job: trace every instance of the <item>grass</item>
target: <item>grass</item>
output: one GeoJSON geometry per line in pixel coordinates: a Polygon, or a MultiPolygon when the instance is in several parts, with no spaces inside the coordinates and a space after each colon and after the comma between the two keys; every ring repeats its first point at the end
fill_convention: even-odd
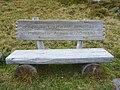
{"type": "MultiPolygon", "coordinates": [[[[40,70],[39,71],[39,78],[34,79],[32,82],[25,81],[21,79],[17,79],[13,77],[13,72],[15,68],[15,66],[13,67],[6,65],[7,66],[3,66],[2,70],[4,70],[5,75],[1,76],[3,77],[0,85],[0,89],[3,90],[12,90],[16,89],[20,90],[24,89],[31,90],[35,89],[36,90],[38,89],[47,90],[45,89],[50,90],[112,90],[113,87],[111,82],[112,78],[109,74],[106,73],[101,75],[92,75],[82,76],[80,72],[80,68],[71,66],[72,65],[55,65],[47,66],[50,68],[43,68],[40,70]],[[109,81],[109,85],[108,83],[109,81]]],[[[113,77],[115,77],[114,74],[113,77]]]]}
{"type": "MultiPolygon", "coordinates": [[[[37,41],[21,41],[16,39],[15,22],[19,19],[32,19],[32,17],[39,17],[39,18],[44,20],[51,19],[65,19],[69,20],[80,19],[78,20],[87,19],[97,19],[104,20],[106,25],[106,36],[104,40],[102,41],[85,41],[84,46],[85,47],[100,47],[104,48],[114,55],[115,57],[114,61],[111,63],[101,63],[105,70],[105,73],[101,75],[88,75],[82,76],[80,72],[81,68],[82,67],[75,67],[71,65],[50,65],[47,67],[40,69],[39,70],[39,76],[30,82],[13,77],[13,73],[17,65],[6,65],[4,60],[0,62],[0,90],[54,90],[111,90],[114,88],[111,82],[112,80],[116,78],[120,78],[120,24],[120,15],[116,14],[117,8],[120,4],[119,0],[114,2],[104,1],[100,2],[99,4],[97,3],[88,2],[87,0],[83,1],[77,0],[44,0],[1,0],[0,3],[0,51],[2,51],[4,55],[3,59],[4,58],[7,57],[10,53],[17,49],[37,49],[36,42],[37,41]]],[[[45,44],[46,48],[75,48],[76,42],[77,41],[45,41],[45,44]]]]}

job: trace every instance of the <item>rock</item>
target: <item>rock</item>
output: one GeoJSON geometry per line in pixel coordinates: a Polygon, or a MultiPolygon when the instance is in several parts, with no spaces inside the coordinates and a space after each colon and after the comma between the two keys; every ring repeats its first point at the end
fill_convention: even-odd
{"type": "Polygon", "coordinates": [[[98,2],[102,0],[94,0],[92,1],[97,1],[98,2]]]}
{"type": "Polygon", "coordinates": [[[87,0],[90,2],[98,2],[98,3],[102,0],[87,0]]]}
{"type": "Polygon", "coordinates": [[[115,90],[120,90],[120,77],[119,79],[115,79],[112,81],[113,83],[116,88],[115,90]]]}
{"type": "Polygon", "coordinates": [[[120,7],[119,5],[117,12],[119,15],[120,13],[120,7]]]}
{"type": "Polygon", "coordinates": [[[2,52],[0,52],[0,62],[2,59],[2,52]]]}

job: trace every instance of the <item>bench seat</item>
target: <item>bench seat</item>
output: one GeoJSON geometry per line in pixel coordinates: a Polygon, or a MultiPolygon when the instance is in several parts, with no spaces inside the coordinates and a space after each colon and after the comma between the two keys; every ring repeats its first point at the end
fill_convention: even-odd
{"type": "Polygon", "coordinates": [[[81,63],[92,63],[107,62],[111,62],[113,60],[113,56],[108,52],[105,49],[101,48],[88,48],[86,49],[82,48],[84,49],[49,49],[33,50],[17,50],[15,51],[6,58],[6,63],[9,64],[64,64],[81,63]]]}

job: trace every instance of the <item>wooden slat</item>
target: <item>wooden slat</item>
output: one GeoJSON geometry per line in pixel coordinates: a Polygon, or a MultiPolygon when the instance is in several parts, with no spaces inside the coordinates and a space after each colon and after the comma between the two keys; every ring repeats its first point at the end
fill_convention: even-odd
{"type": "Polygon", "coordinates": [[[56,49],[40,50],[18,50],[14,51],[11,55],[6,58],[7,65],[8,64],[57,64],[55,63],[59,64],[63,64],[76,63],[90,63],[107,62],[111,62],[113,60],[113,56],[104,49],[100,48],[89,48],[87,49],[56,49]]]}
{"type": "Polygon", "coordinates": [[[28,20],[18,20],[17,23],[17,35],[18,39],[27,40],[102,40],[104,37],[104,28],[103,21],[99,20],[34,20],[36,21],[28,20]]]}

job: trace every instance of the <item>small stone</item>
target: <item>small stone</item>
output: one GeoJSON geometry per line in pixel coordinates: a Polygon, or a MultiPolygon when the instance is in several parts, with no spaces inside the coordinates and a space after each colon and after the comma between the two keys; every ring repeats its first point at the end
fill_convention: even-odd
{"type": "Polygon", "coordinates": [[[94,2],[98,2],[98,3],[102,0],[93,0],[94,2]]]}
{"type": "Polygon", "coordinates": [[[98,2],[102,0],[94,0],[92,1],[97,1],[98,2]]]}
{"type": "Polygon", "coordinates": [[[2,59],[2,52],[0,52],[0,62],[2,59]]]}
{"type": "Polygon", "coordinates": [[[63,75],[61,78],[63,79],[63,75]]]}
{"type": "Polygon", "coordinates": [[[120,90],[120,77],[119,79],[115,79],[112,81],[114,85],[116,88],[116,90],[120,90]]]}
{"type": "Polygon", "coordinates": [[[117,12],[119,15],[120,13],[120,7],[119,5],[117,12]]]}

